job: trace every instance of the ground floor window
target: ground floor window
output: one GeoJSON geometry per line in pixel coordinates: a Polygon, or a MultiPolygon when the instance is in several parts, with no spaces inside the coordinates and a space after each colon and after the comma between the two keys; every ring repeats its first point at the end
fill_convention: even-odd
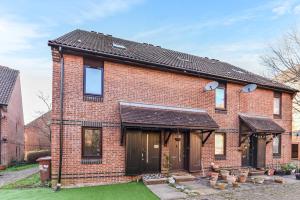
{"type": "Polygon", "coordinates": [[[94,159],[101,159],[102,157],[102,144],[101,140],[102,136],[102,129],[100,128],[83,127],[82,130],[82,158],[89,159],[89,158],[94,159]]]}
{"type": "Polygon", "coordinates": [[[273,156],[280,156],[281,154],[281,135],[276,135],[278,136],[274,136],[273,141],[273,156]]]}
{"type": "Polygon", "coordinates": [[[218,159],[225,159],[226,152],[225,147],[226,149],[226,138],[225,133],[215,133],[215,158],[218,159]]]}

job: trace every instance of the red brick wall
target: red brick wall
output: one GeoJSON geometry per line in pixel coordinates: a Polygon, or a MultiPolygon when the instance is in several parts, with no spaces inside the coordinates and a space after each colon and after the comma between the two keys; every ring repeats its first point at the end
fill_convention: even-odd
{"type": "Polygon", "coordinates": [[[24,123],[23,116],[22,99],[21,94],[20,77],[18,77],[16,81],[15,86],[10,98],[9,104],[6,109],[2,110],[2,113],[6,116],[2,120],[2,138],[7,138],[7,143],[2,144],[1,149],[2,147],[2,164],[9,165],[13,161],[22,161],[24,158],[24,123]]]}
{"type": "MultiPolygon", "coordinates": [[[[217,161],[214,160],[214,135],[211,136],[202,149],[202,161],[205,167],[209,167],[210,163],[214,162],[223,166],[241,166],[241,154],[238,150],[238,112],[244,112],[273,117],[273,91],[264,89],[258,89],[254,92],[250,94],[239,94],[242,85],[227,83],[227,114],[215,112],[214,103],[214,91],[203,92],[204,85],[212,80],[205,79],[194,76],[180,74],[109,62],[105,61],[104,66],[104,97],[103,102],[95,102],[83,101],[83,57],[72,55],[64,55],[65,61],[65,77],[64,118],[66,120],[109,122],[120,123],[119,108],[118,101],[137,102],[143,102],[143,103],[196,108],[205,109],[217,122],[221,126],[221,130],[227,133],[227,160],[217,161]]],[[[63,177],[67,177],[67,174],[74,174],[71,176],[81,176],[81,179],[70,178],[63,180],[63,184],[76,184],[87,183],[103,184],[109,182],[129,181],[130,177],[118,176],[113,176],[112,172],[122,174],[124,173],[125,159],[125,147],[120,145],[120,126],[111,128],[107,127],[103,127],[103,164],[89,165],[80,164],[81,158],[81,128],[77,121],[77,125],[68,125],[64,126],[64,146],[63,169],[63,177]],[[104,174],[109,174],[104,178],[98,178],[104,174]],[[95,176],[88,180],[83,177],[95,176]]],[[[59,62],[54,61],[53,70],[53,107],[52,120],[59,119],[59,92],[60,70],[59,62]]],[[[276,121],[285,128],[287,132],[291,131],[292,115],[292,106],[291,95],[287,94],[283,94],[283,112],[282,119],[276,121]]],[[[59,125],[54,123],[52,129],[52,160],[53,167],[52,173],[55,181],[58,172],[59,132],[59,125]]],[[[290,157],[290,148],[287,147],[290,142],[290,135],[284,135],[282,144],[287,145],[281,159],[282,162],[288,162],[290,157]]],[[[273,151],[268,147],[267,156],[267,162],[270,163],[270,157],[273,151]]],[[[164,147],[162,152],[168,152],[164,147]]]]}
{"type": "Polygon", "coordinates": [[[25,133],[24,131],[25,139],[25,154],[26,156],[29,151],[46,150],[50,150],[50,130],[48,124],[49,123],[50,125],[51,121],[51,112],[48,112],[39,117],[25,126],[25,133]]]}

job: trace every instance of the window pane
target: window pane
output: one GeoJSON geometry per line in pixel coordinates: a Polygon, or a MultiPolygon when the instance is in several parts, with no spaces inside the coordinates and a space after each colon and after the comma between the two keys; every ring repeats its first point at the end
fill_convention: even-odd
{"type": "Polygon", "coordinates": [[[279,154],[279,144],[280,146],[279,141],[279,137],[274,137],[273,140],[273,154],[279,154]]]}
{"type": "Polygon", "coordinates": [[[224,137],[226,137],[222,134],[215,134],[215,155],[224,155],[224,137]]]}
{"type": "Polygon", "coordinates": [[[86,67],[85,70],[85,93],[88,94],[102,95],[102,69],[99,69],[86,67]]]}
{"type": "Polygon", "coordinates": [[[100,156],[100,130],[96,129],[84,129],[84,144],[83,155],[86,156],[100,156]]]}
{"type": "Polygon", "coordinates": [[[216,108],[225,108],[225,88],[218,88],[214,91],[216,92],[215,99],[216,108]]]}
{"type": "Polygon", "coordinates": [[[275,114],[279,115],[280,113],[280,98],[276,97],[274,99],[274,114],[275,114]]]}

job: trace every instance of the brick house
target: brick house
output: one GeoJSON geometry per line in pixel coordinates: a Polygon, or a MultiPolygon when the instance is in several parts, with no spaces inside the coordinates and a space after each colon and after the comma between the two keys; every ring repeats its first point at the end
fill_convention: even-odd
{"type": "Polygon", "coordinates": [[[50,111],[46,113],[35,119],[26,125],[25,126],[24,137],[25,135],[25,156],[30,151],[46,150],[50,150],[50,146],[51,124],[51,111],[50,111]]]}
{"type": "Polygon", "coordinates": [[[0,66],[0,165],[9,165],[14,162],[18,162],[24,160],[24,125],[23,114],[22,101],[20,79],[19,71],[2,66],[0,66]]]}
{"type": "Polygon", "coordinates": [[[53,97],[51,149],[52,157],[52,173],[53,183],[60,183],[64,186],[91,184],[105,184],[131,181],[138,175],[145,173],[166,173],[170,171],[181,171],[196,172],[209,170],[212,162],[224,167],[238,168],[243,167],[264,168],[276,163],[290,163],[291,157],[292,100],[296,90],[216,59],[195,56],[170,50],[144,43],[138,43],[95,32],[76,30],[47,43],[51,46],[53,65],[53,97]],[[247,84],[253,84],[248,88],[241,89],[247,84]]]}

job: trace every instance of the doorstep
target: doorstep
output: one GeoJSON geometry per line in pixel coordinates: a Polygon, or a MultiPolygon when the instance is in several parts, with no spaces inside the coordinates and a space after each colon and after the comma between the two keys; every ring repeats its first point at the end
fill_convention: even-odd
{"type": "Polygon", "coordinates": [[[184,175],[173,175],[171,176],[175,179],[176,183],[185,182],[194,181],[196,179],[195,176],[188,174],[184,175]]]}

